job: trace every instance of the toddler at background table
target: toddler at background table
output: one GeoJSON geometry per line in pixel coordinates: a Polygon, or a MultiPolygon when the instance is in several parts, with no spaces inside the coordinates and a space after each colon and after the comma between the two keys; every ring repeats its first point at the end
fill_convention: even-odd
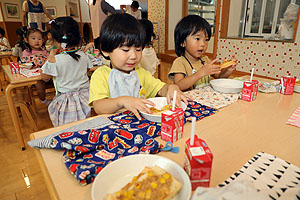
{"type": "Polygon", "coordinates": [[[208,85],[210,81],[210,74],[215,78],[228,78],[236,68],[236,64],[224,69],[221,69],[220,65],[214,65],[216,59],[212,61],[206,56],[204,55],[207,49],[209,41],[211,37],[211,27],[207,21],[201,17],[197,15],[188,15],[179,21],[175,28],[174,34],[175,42],[175,51],[178,57],[174,62],[168,75],[169,79],[174,81],[179,87],[183,91],[208,85]]]}
{"type": "Polygon", "coordinates": [[[11,49],[11,47],[7,38],[4,37],[5,33],[5,30],[4,29],[0,27],[0,50],[7,50],[11,49]]]}
{"type": "Polygon", "coordinates": [[[53,49],[50,53],[49,59],[47,61],[42,67],[42,78],[45,79],[53,78],[57,94],[49,105],[48,109],[51,120],[54,126],[57,126],[84,119],[90,117],[91,109],[88,104],[89,94],[89,80],[87,74],[88,68],[92,67],[90,62],[86,54],[79,50],[78,51],[81,39],[79,28],[77,22],[71,17],[60,17],[52,21],[50,30],[57,49],[53,49]],[[56,55],[58,49],[62,52],[56,55]]]}
{"type": "Polygon", "coordinates": [[[16,33],[18,37],[18,40],[17,40],[15,45],[13,49],[12,50],[12,55],[17,57],[17,61],[20,61],[22,57],[22,54],[23,52],[26,48],[25,44],[24,39],[27,29],[27,27],[26,26],[22,26],[16,30],[16,33]]]}
{"type": "MultiPolygon", "coordinates": [[[[41,67],[45,62],[49,54],[44,48],[43,50],[43,40],[42,33],[39,29],[35,29],[29,28],[26,32],[24,39],[26,48],[23,52],[22,55],[21,62],[32,63],[34,68],[35,67],[41,67]]],[[[46,99],[45,86],[45,82],[41,80],[36,82],[38,83],[35,85],[37,89],[38,96],[40,101],[41,102],[47,105],[51,102],[50,101],[46,99]]]]}
{"type": "Polygon", "coordinates": [[[107,17],[102,26],[100,34],[100,47],[98,47],[103,55],[111,61],[110,67],[106,66],[103,66],[97,69],[93,74],[91,78],[90,89],[90,95],[89,104],[93,106],[97,114],[110,113],[114,113],[120,109],[125,108],[133,112],[138,119],[141,119],[139,112],[140,111],[151,113],[150,109],[146,104],[155,106],[152,102],[145,99],[157,96],[167,96],[168,104],[173,97],[174,91],[177,90],[177,94],[176,102],[179,107],[181,99],[187,104],[187,100],[178,87],[179,86],[166,84],[155,78],[147,71],[138,65],[140,63],[145,40],[145,31],[139,22],[131,15],[123,13],[124,14],[115,14],[107,17]]]}
{"type": "Polygon", "coordinates": [[[153,37],[155,37],[155,35],[153,31],[153,26],[152,22],[147,19],[141,19],[143,20],[139,20],[139,21],[142,25],[145,31],[146,35],[145,43],[145,47],[142,52],[142,56],[141,65],[144,69],[148,70],[153,76],[156,71],[157,67],[160,63],[158,59],[155,51],[153,47],[153,37]]]}

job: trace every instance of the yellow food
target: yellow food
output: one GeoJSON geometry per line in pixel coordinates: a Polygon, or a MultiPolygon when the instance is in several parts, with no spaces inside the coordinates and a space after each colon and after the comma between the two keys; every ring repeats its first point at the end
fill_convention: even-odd
{"type": "Polygon", "coordinates": [[[226,68],[235,64],[237,63],[232,60],[227,60],[229,61],[225,61],[221,64],[221,68],[226,68]]]}
{"type": "Polygon", "coordinates": [[[167,172],[158,166],[153,167],[145,167],[144,170],[131,180],[131,182],[126,185],[118,191],[114,193],[106,195],[105,200],[142,200],[146,199],[153,200],[169,200],[179,192],[183,184],[167,172]]]}
{"type": "Polygon", "coordinates": [[[295,85],[299,85],[300,87],[300,80],[299,80],[295,82],[295,85]]]}
{"type": "Polygon", "coordinates": [[[150,108],[150,109],[154,115],[159,115],[164,111],[172,109],[172,106],[170,105],[166,105],[160,110],[153,107],[150,108]]]}

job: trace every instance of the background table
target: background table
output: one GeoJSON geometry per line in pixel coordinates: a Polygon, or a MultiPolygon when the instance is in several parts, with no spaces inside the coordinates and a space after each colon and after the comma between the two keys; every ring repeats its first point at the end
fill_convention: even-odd
{"type": "MultiPolygon", "coordinates": [[[[23,151],[25,148],[25,144],[20,126],[19,121],[19,120],[12,95],[12,93],[13,89],[23,87],[25,86],[28,87],[32,85],[37,83],[38,80],[42,80],[40,76],[32,77],[28,78],[19,74],[12,74],[10,70],[10,66],[8,65],[5,65],[1,66],[9,82],[9,83],[6,87],[5,93],[7,101],[11,115],[15,129],[16,129],[18,139],[20,146],[23,151]]],[[[34,128],[37,129],[37,128],[38,127],[34,128]]]]}
{"type": "MultiPolygon", "coordinates": [[[[259,93],[256,100],[252,102],[240,101],[221,109],[218,113],[197,122],[195,130],[199,137],[206,141],[214,155],[211,180],[211,187],[215,187],[238,170],[250,159],[257,153],[261,151],[274,155],[295,165],[300,167],[300,128],[285,124],[287,120],[300,105],[300,94],[294,93],[294,95],[271,94],[259,93]]],[[[62,159],[62,151],[44,149],[36,150],[49,191],[53,199],[91,199],[91,185],[85,186],[80,186],[74,177],[67,170],[62,159]]],[[[191,123],[187,123],[184,127],[184,131],[183,138],[173,144],[180,147],[180,153],[176,154],[168,152],[162,152],[157,155],[166,157],[176,162],[183,167],[184,157],[184,149],[185,141],[190,137],[191,123]]],[[[80,123],[79,121],[71,124],[34,133],[30,136],[33,138],[39,138],[56,132],[67,127],[80,123]]],[[[158,137],[158,141],[162,142],[158,137]]]]}

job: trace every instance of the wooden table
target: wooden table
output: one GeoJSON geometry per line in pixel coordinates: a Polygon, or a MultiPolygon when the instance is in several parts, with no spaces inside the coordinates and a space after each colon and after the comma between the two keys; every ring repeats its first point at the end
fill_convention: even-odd
{"type": "Polygon", "coordinates": [[[12,74],[10,70],[10,66],[8,65],[5,65],[1,66],[9,82],[9,83],[6,88],[5,93],[8,105],[10,111],[14,126],[16,130],[18,139],[20,146],[24,151],[25,147],[25,143],[24,140],[20,126],[19,120],[15,106],[15,103],[13,99],[12,94],[13,89],[26,86],[28,87],[37,83],[38,80],[42,80],[40,76],[32,77],[28,78],[19,74],[12,74]]]}
{"type": "MultiPolygon", "coordinates": [[[[197,122],[195,130],[200,137],[206,141],[214,155],[211,182],[212,187],[216,186],[242,167],[243,165],[257,153],[262,151],[276,156],[300,167],[300,128],[285,124],[294,111],[300,106],[300,94],[294,93],[293,95],[271,94],[259,93],[255,102],[248,102],[240,100],[233,104],[221,109],[218,113],[197,122]]],[[[80,186],[72,175],[67,170],[62,159],[62,151],[44,149],[36,150],[50,194],[53,199],[75,199],[79,200],[87,199],[91,199],[91,184],[87,186],[80,186]]],[[[162,152],[157,155],[166,157],[176,162],[183,167],[184,155],[184,147],[185,141],[190,137],[191,122],[184,125],[184,133],[183,138],[173,144],[180,147],[180,153],[176,154],[168,152],[162,152]]],[[[65,128],[79,123],[78,122],[41,131],[31,134],[31,138],[39,138],[56,132],[65,128]]],[[[158,141],[162,142],[159,137],[158,141]]]]}

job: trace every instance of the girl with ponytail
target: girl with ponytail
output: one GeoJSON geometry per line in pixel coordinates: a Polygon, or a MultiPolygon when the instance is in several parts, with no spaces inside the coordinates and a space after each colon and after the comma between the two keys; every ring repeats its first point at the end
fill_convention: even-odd
{"type": "Polygon", "coordinates": [[[48,107],[49,115],[54,126],[57,126],[84,119],[90,116],[91,109],[88,105],[89,93],[89,80],[87,74],[88,68],[91,68],[92,66],[86,54],[81,51],[79,47],[81,40],[79,28],[77,22],[71,17],[60,17],[49,22],[51,23],[50,31],[54,40],[54,43],[58,49],[52,49],[47,62],[42,66],[42,78],[45,80],[52,78],[56,89],[56,95],[48,107]],[[60,54],[56,54],[59,50],[60,54]]]}

